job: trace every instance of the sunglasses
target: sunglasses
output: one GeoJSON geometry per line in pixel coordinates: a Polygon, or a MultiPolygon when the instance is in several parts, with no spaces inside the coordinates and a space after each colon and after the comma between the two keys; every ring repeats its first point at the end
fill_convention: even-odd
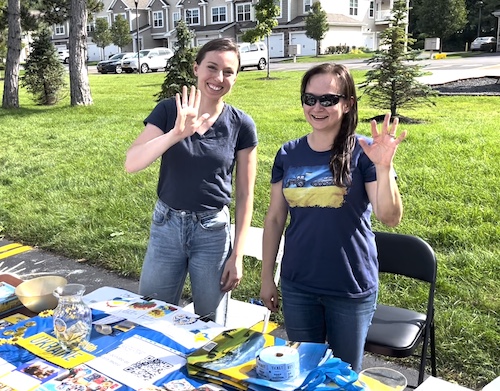
{"type": "Polygon", "coordinates": [[[341,98],[345,98],[345,95],[333,94],[327,94],[319,96],[314,95],[309,93],[304,93],[301,97],[302,104],[309,106],[314,106],[318,100],[322,107],[330,107],[334,106],[338,104],[341,98]]]}

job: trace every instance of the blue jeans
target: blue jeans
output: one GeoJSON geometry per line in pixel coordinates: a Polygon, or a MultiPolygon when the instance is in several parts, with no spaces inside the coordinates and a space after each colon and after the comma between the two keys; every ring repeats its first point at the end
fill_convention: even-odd
{"type": "Polygon", "coordinates": [[[350,364],[355,372],[359,372],[361,369],[365,342],[368,331],[376,306],[377,296],[376,292],[364,298],[356,299],[317,294],[298,289],[296,286],[285,280],[281,280],[281,286],[284,318],[287,335],[289,340],[299,342],[316,342],[323,343],[327,341],[335,356],[350,364]]]}
{"type": "Polygon", "coordinates": [[[207,317],[221,324],[225,324],[228,298],[226,293],[221,291],[220,283],[225,263],[231,251],[230,230],[230,214],[227,206],[220,210],[200,212],[182,211],[174,210],[158,199],[153,214],[149,241],[142,269],[139,287],[139,294],[148,295],[171,304],[178,304],[180,300],[187,274],[189,272],[193,300],[196,314],[207,317]]]}

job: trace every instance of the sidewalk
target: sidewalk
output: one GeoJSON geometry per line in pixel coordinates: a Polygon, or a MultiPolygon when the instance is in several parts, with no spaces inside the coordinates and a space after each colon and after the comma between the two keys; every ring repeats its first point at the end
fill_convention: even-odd
{"type": "MultiPolygon", "coordinates": [[[[424,75],[416,79],[421,82],[430,85],[437,85],[451,82],[459,80],[472,78],[491,77],[500,78],[500,64],[486,67],[472,69],[440,70],[430,70],[428,75],[424,75]]],[[[425,68],[423,70],[425,73],[425,68]]]]}
{"type": "MultiPolygon", "coordinates": [[[[138,293],[138,279],[127,278],[94,266],[45,251],[15,243],[0,238],[0,273],[13,273],[25,280],[44,275],[58,275],[66,277],[69,283],[79,283],[86,286],[86,293],[89,293],[102,286],[111,286],[138,293]]],[[[365,353],[363,368],[384,367],[392,368],[404,374],[408,381],[407,391],[413,390],[417,386],[418,373],[416,368],[407,368],[365,353]]],[[[277,329],[271,333],[286,339],[286,332],[282,329],[277,329]]]]}

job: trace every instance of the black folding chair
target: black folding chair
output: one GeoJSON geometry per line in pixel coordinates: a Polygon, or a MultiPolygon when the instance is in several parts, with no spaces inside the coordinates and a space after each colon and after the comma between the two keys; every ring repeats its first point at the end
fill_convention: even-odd
{"type": "Polygon", "coordinates": [[[426,306],[426,313],[417,312],[411,309],[378,304],[370,327],[365,345],[365,351],[386,356],[401,358],[413,355],[418,346],[422,344],[418,381],[419,386],[423,381],[427,360],[430,359],[433,376],[436,376],[435,334],[434,323],[434,297],[436,281],[437,263],[434,251],[427,242],[415,236],[392,233],[375,232],[378,254],[379,272],[405,276],[428,283],[429,287],[426,306]],[[427,353],[430,340],[430,354],[427,353]]]}

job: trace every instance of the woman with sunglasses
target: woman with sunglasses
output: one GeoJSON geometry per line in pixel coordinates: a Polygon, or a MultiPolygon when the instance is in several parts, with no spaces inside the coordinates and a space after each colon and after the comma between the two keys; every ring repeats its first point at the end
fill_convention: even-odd
{"type": "Polygon", "coordinates": [[[372,140],[355,134],[358,120],[357,100],[354,82],[347,68],[342,65],[327,63],[310,68],[303,77],[301,87],[301,98],[304,115],[312,129],[309,134],[284,144],[277,153],[272,170],[270,205],[264,222],[261,299],[272,312],[278,311],[279,297],[273,278],[273,270],[281,236],[290,213],[290,220],[285,233],[285,243],[281,274],[281,288],[285,326],[288,339],[299,342],[328,342],[335,356],[351,364],[355,372],[361,370],[365,339],[376,305],[378,282],[377,250],[370,222],[372,211],[383,224],[393,227],[400,222],[403,208],[393,169],[393,160],[397,147],[407,135],[404,131],[396,138],[397,118],[390,125],[390,115],[386,115],[380,132],[375,121],[371,123],[372,140]]]}
{"type": "Polygon", "coordinates": [[[235,83],[240,66],[238,46],[230,39],[220,38],[208,42],[198,52],[193,68],[198,87],[183,87],[182,93],[160,102],[144,121],[145,128],[128,150],[125,165],[127,172],[134,172],[144,169],[161,156],[161,162],[157,192],[158,197],[153,214],[149,241],[140,278],[139,293],[173,304],[179,304],[186,277],[189,272],[195,312],[224,325],[226,316],[227,292],[237,287],[242,277],[243,247],[252,216],[254,187],[256,171],[256,153],[257,137],[255,123],[247,114],[223,101],[224,96],[229,93],[235,83]],[[233,171],[235,171],[235,230],[234,245],[231,249],[229,204],[231,200],[233,171]]]}

